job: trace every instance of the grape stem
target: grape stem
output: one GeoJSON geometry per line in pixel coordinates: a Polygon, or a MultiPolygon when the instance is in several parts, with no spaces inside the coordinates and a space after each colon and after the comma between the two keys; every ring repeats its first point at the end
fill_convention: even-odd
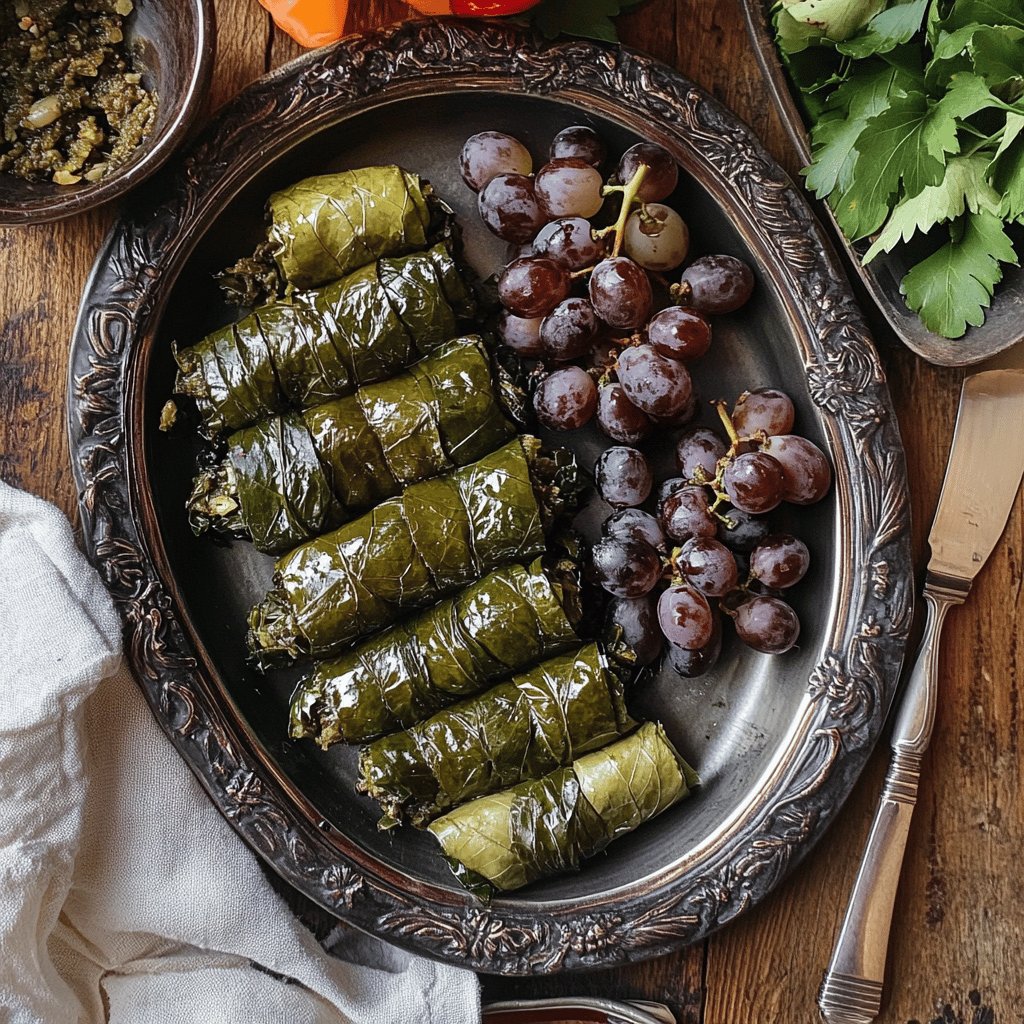
{"type": "Polygon", "coordinates": [[[641,163],[628,183],[624,185],[612,186],[605,186],[602,191],[603,195],[608,196],[615,192],[622,192],[622,203],[618,218],[615,224],[597,233],[600,238],[610,233],[614,233],[615,239],[611,255],[612,260],[620,255],[624,237],[625,226],[633,207],[637,200],[638,193],[648,170],[648,165],[641,163]]]}

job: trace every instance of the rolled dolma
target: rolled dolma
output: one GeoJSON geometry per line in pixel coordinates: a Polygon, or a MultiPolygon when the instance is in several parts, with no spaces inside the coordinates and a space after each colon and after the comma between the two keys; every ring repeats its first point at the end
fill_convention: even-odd
{"type": "Polygon", "coordinates": [[[232,434],[225,459],[199,474],[187,504],[193,531],[199,534],[210,528],[251,539],[261,551],[282,552],[338,526],[401,491],[403,487],[475,461],[509,441],[517,430],[504,411],[487,351],[479,337],[458,338],[396,377],[360,388],[352,395],[299,412],[269,418],[232,434]]]}
{"type": "Polygon", "coordinates": [[[310,177],[271,195],[267,205],[271,221],[267,238],[274,246],[276,262],[284,281],[298,289],[312,288],[337,279],[381,257],[400,255],[426,246],[430,214],[419,177],[393,165],[369,167],[310,177]]]}
{"type": "Polygon", "coordinates": [[[572,456],[562,448],[545,454],[534,437],[514,440],[482,460],[443,476],[411,485],[399,496],[381,503],[372,512],[328,534],[306,543],[277,561],[272,591],[250,613],[249,645],[258,660],[277,653],[294,656],[331,654],[343,645],[390,625],[405,611],[427,605],[475,581],[494,568],[517,561],[527,561],[541,553],[545,545],[545,528],[561,507],[571,507],[577,492],[578,473],[572,456]]]}
{"type": "Polygon", "coordinates": [[[668,741],[661,724],[645,723],[634,733],[543,777],[457,807],[429,825],[457,877],[467,888],[486,898],[495,890],[510,891],[550,875],[578,869],[582,860],[603,850],[614,838],[634,830],[686,796],[699,779],[668,741]]]}
{"type": "Polygon", "coordinates": [[[457,321],[473,316],[474,300],[445,245],[437,245],[428,251],[370,264],[322,289],[298,297],[294,302],[265,305],[236,323],[217,330],[192,347],[174,352],[179,367],[174,393],[195,399],[205,434],[211,436],[238,429],[278,413],[303,409],[349,394],[361,386],[386,379],[435,350],[457,333],[457,321]]]}
{"type": "Polygon", "coordinates": [[[516,564],[498,569],[453,597],[393,627],[333,660],[319,662],[297,687],[291,703],[290,736],[313,738],[324,749],[336,742],[359,742],[414,725],[462,698],[478,693],[495,681],[579,643],[572,624],[578,618],[573,581],[563,579],[557,570],[545,570],[538,559],[528,569],[516,564]]]}
{"type": "Polygon", "coordinates": [[[360,754],[360,779],[356,787],[380,803],[383,815],[377,826],[387,829],[407,820],[421,827],[451,807],[543,775],[624,735],[636,726],[625,710],[621,681],[610,669],[595,643],[558,656],[479,695],[463,701],[404,731],[383,737],[364,747],[360,754]]]}

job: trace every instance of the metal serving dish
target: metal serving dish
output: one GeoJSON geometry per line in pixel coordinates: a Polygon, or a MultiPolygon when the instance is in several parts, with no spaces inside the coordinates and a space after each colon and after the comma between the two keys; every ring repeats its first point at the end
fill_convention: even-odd
{"type": "MultiPolygon", "coordinates": [[[[900,291],[900,283],[912,264],[899,252],[881,255],[866,267],[860,261],[868,246],[867,241],[854,244],[847,241],[826,202],[815,204],[823,210],[852,265],[872,298],[902,342],[925,361],[944,366],[964,366],[980,362],[1014,345],[1023,338],[1022,313],[1024,306],[1024,268],[1007,266],[982,326],[969,328],[961,339],[949,339],[928,330],[915,313],[907,307],[900,291]]],[[[774,105],[804,166],[811,162],[811,149],[807,128],[795,94],[791,87],[774,41],[771,19],[772,0],[741,0],[753,48],[774,105]]]]}
{"type": "MultiPolygon", "coordinates": [[[[70,368],[69,427],[87,550],[110,586],[124,616],[127,651],[156,716],[215,801],[249,844],[293,886],[338,916],[399,944],[476,969],[516,975],[642,959],[699,939],[764,897],[821,834],[852,787],[880,731],[903,655],[912,602],[905,461],[882,370],[833,252],[801,195],[742,124],[679,74],[646,57],[585,42],[546,42],[510,25],[426,21],[348,40],[295,61],[250,88],[222,110],[196,146],[128,209],[101,253],[83,299],[70,368]],[[466,136],[485,127],[511,131],[541,154],[557,129],[582,120],[597,126],[615,152],[644,136],[669,148],[685,170],[674,202],[686,217],[700,250],[742,253],[759,269],[756,298],[743,314],[718,321],[714,353],[696,375],[704,396],[733,398],[746,386],[777,384],[794,396],[801,430],[831,452],[838,482],[827,501],[778,520],[808,538],[816,564],[796,603],[805,625],[802,649],[777,660],[730,645],[715,672],[688,685],[666,677],[633,698],[636,713],[659,718],[704,779],[698,794],[588,863],[578,875],[557,878],[484,906],[458,887],[426,833],[380,834],[368,803],[353,792],[354,750],[318,750],[285,738],[289,677],[257,675],[244,664],[244,614],[268,583],[270,561],[243,544],[223,548],[189,533],[182,506],[195,462],[188,441],[158,432],[159,412],[172,387],[171,339],[188,342],[230,318],[210,274],[253,246],[261,231],[263,200],[274,187],[318,170],[385,161],[400,162],[428,177],[461,217],[470,261],[484,274],[498,267],[504,248],[479,225],[473,196],[459,180],[455,158],[466,136]]],[[[572,441],[587,465],[601,447],[595,431],[572,441]]],[[[650,446],[664,472],[672,461],[667,436],[650,446]]]]}

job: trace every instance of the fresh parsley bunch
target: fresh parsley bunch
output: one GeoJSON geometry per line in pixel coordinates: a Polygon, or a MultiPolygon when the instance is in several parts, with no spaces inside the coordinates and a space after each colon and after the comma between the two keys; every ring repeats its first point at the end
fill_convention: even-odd
{"type": "Polygon", "coordinates": [[[1024,0],[778,0],[774,9],[777,43],[812,123],[813,161],[804,172],[808,187],[830,203],[841,229],[851,241],[870,239],[864,262],[911,242],[904,254],[915,262],[900,286],[907,303],[931,330],[950,339],[963,336],[968,325],[981,326],[1004,265],[1019,262],[1007,226],[1024,222],[1024,0]]]}

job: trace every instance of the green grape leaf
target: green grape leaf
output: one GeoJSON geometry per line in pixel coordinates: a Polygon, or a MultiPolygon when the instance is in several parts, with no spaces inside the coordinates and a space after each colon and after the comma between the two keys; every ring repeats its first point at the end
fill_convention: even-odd
{"type": "Polygon", "coordinates": [[[838,52],[857,58],[889,52],[897,46],[907,42],[920,30],[930,0],[903,0],[880,12],[872,18],[863,32],[837,44],[838,52]]]}
{"type": "Polygon", "coordinates": [[[886,0],[782,0],[783,8],[797,21],[820,28],[830,40],[841,41],[853,36],[886,6],[886,0]]]}
{"type": "Polygon", "coordinates": [[[955,219],[968,210],[972,213],[984,211],[995,214],[998,210],[1001,195],[986,181],[987,158],[979,154],[971,156],[952,157],[948,162],[942,179],[937,185],[927,186],[917,194],[905,199],[896,206],[881,232],[863,258],[865,265],[882,252],[890,252],[898,243],[909,241],[917,232],[926,233],[937,224],[955,219]]]}
{"type": "Polygon", "coordinates": [[[966,214],[950,226],[950,240],[937,251],[913,267],[903,279],[901,289],[910,308],[917,312],[928,329],[950,339],[962,337],[968,326],[981,326],[996,284],[1002,279],[1001,263],[1017,264],[1016,254],[999,217],[988,211],[966,214]]]}
{"type": "Polygon", "coordinates": [[[1007,117],[1001,142],[988,168],[989,179],[1001,197],[999,213],[1004,219],[1024,221],[1024,114],[1010,112],[1007,117]]]}
{"type": "Polygon", "coordinates": [[[547,38],[554,38],[562,34],[573,35],[606,42],[614,42],[618,40],[613,18],[639,6],[645,0],[543,0],[540,4],[527,13],[511,20],[525,21],[531,24],[547,38]]]}
{"type": "Polygon", "coordinates": [[[956,152],[959,146],[955,120],[934,116],[934,106],[919,92],[894,99],[886,110],[868,120],[857,144],[858,155],[853,168],[851,185],[838,199],[835,205],[836,216],[842,230],[852,240],[863,238],[878,229],[888,215],[892,198],[896,195],[902,182],[906,194],[912,195],[941,180],[947,154],[956,152]]]}

